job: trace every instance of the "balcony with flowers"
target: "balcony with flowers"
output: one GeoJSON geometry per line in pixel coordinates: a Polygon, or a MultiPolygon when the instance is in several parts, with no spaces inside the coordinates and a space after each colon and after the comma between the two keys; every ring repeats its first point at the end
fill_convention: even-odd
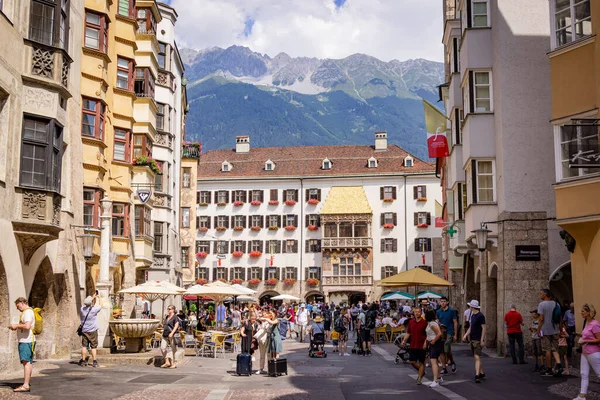
{"type": "Polygon", "coordinates": [[[253,258],[258,258],[262,256],[262,252],[260,251],[251,251],[249,254],[250,257],[253,258]]]}
{"type": "Polygon", "coordinates": [[[319,229],[317,225],[309,225],[307,228],[308,230],[313,231],[317,231],[319,229]]]}
{"type": "Polygon", "coordinates": [[[245,254],[241,251],[235,251],[230,255],[235,258],[239,258],[243,256],[245,254]]]}
{"type": "Polygon", "coordinates": [[[255,232],[257,232],[261,230],[263,228],[260,226],[252,226],[250,229],[255,232]]]}
{"type": "Polygon", "coordinates": [[[196,254],[196,258],[201,259],[207,258],[208,254],[207,252],[199,252],[197,253],[196,254]]]}
{"type": "Polygon", "coordinates": [[[184,158],[190,158],[199,159],[202,149],[202,144],[199,142],[186,142],[184,141],[182,145],[182,153],[181,157],[184,158]]]}
{"type": "Polygon", "coordinates": [[[268,286],[276,286],[279,282],[280,281],[276,278],[267,278],[269,279],[265,280],[265,285],[268,286]]]}
{"type": "Polygon", "coordinates": [[[231,280],[231,284],[240,284],[244,281],[241,280],[243,279],[235,278],[231,280]]]}
{"type": "Polygon", "coordinates": [[[268,202],[268,205],[275,206],[279,205],[279,201],[275,200],[272,200],[268,202]]]}
{"type": "Polygon", "coordinates": [[[253,206],[259,206],[263,203],[262,202],[258,200],[254,200],[249,203],[253,206]]]}

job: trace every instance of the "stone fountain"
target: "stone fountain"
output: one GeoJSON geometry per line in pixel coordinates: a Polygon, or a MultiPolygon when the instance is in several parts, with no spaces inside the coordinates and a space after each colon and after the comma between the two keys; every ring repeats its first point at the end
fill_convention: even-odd
{"type": "Polygon", "coordinates": [[[153,335],[160,323],[160,321],[155,319],[116,319],[108,321],[112,331],[118,336],[126,339],[126,353],[137,353],[145,351],[145,338],[153,335]]]}

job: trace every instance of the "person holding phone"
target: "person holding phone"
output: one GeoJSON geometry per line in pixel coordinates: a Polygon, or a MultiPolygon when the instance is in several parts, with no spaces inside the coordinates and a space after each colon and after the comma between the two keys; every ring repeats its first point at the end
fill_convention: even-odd
{"type": "Polygon", "coordinates": [[[82,357],[78,364],[81,366],[87,366],[88,347],[89,347],[92,359],[92,367],[98,367],[97,357],[98,337],[98,328],[97,321],[98,315],[102,308],[101,301],[97,289],[94,295],[86,297],[80,310],[81,325],[81,341],[82,345],[81,350],[82,357]],[[95,305],[97,301],[99,305],[95,305]]]}

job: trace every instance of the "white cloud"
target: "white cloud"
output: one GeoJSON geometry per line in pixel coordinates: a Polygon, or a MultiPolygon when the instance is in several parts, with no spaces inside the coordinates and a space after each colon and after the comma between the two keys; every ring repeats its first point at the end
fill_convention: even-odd
{"type": "Polygon", "coordinates": [[[215,46],[226,47],[234,44],[246,46],[255,51],[273,56],[280,52],[285,52],[292,56],[304,56],[324,58],[342,58],[355,53],[364,53],[383,60],[419,58],[441,61],[443,57],[442,36],[442,6],[440,0],[347,0],[343,7],[336,8],[332,0],[172,0],[171,4],[179,14],[176,30],[180,48],[187,47],[202,49],[215,46]],[[245,22],[249,17],[255,21],[250,36],[244,36],[245,22]]]}

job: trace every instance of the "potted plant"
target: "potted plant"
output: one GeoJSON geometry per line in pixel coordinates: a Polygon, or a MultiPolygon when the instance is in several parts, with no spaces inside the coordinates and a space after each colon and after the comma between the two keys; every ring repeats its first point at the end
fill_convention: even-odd
{"type": "Polygon", "coordinates": [[[279,205],[279,201],[275,200],[271,200],[267,203],[270,205],[274,205],[272,206],[279,205]]]}
{"type": "Polygon", "coordinates": [[[285,230],[288,231],[295,231],[296,229],[296,227],[292,225],[289,225],[285,227],[285,230]]]}
{"type": "Polygon", "coordinates": [[[217,226],[216,229],[217,231],[221,232],[226,230],[227,228],[224,226],[217,226]]]}
{"type": "Polygon", "coordinates": [[[193,312],[197,312],[197,308],[196,304],[192,303],[189,308],[190,311],[193,312]]]}
{"type": "Polygon", "coordinates": [[[255,231],[260,231],[261,229],[261,227],[259,226],[253,226],[252,225],[251,230],[257,232],[255,231]]]}
{"type": "Polygon", "coordinates": [[[306,284],[309,286],[313,286],[314,287],[319,285],[320,281],[318,279],[314,278],[310,278],[306,280],[306,284]]]}
{"type": "Polygon", "coordinates": [[[265,281],[265,283],[266,285],[271,286],[275,286],[280,281],[276,278],[270,278],[265,281]]]}
{"type": "Polygon", "coordinates": [[[387,223],[383,225],[383,228],[386,229],[392,229],[394,228],[394,224],[390,223],[387,223]]]}
{"type": "Polygon", "coordinates": [[[296,201],[294,200],[286,200],[285,203],[285,205],[290,206],[292,206],[296,204],[296,201]]]}
{"type": "Polygon", "coordinates": [[[208,230],[208,228],[206,227],[200,227],[199,229],[198,227],[198,232],[207,232],[208,230]]]}
{"type": "Polygon", "coordinates": [[[244,203],[241,201],[234,201],[233,204],[235,207],[239,207],[243,205],[244,203]]]}
{"type": "Polygon", "coordinates": [[[312,205],[316,205],[319,204],[320,201],[317,199],[309,199],[308,202],[308,204],[312,205]]]}
{"type": "Polygon", "coordinates": [[[200,278],[196,280],[196,283],[199,285],[205,285],[207,282],[208,284],[208,280],[204,278],[200,278]]]}
{"type": "Polygon", "coordinates": [[[296,279],[291,278],[288,278],[284,279],[284,285],[287,286],[292,286],[296,283],[296,279]]]}
{"type": "Polygon", "coordinates": [[[424,202],[428,201],[427,200],[427,198],[425,197],[421,197],[417,198],[417,201],[424,202]]]}
{"type": "Polygon", "coordinates": [[[308,230],[313,231],[317,231],[319,229],[318,226],[314,225],[309,225],[308,228],[308,230]]]}
{"type": "Polygon", "coordinates": [[[260,284],[261,280],[257,278],[253,278],[248,281],[248,284],[252,286],[258,286],[256,285],[260,284]]]}
{"type": "Polygon", "coordinates": [[[425,223],[420,223],[422,224],[418,224],[417,227],[420,228],[427,228],[429,225],[425,223]]]}
{"type": "Polygon", "coordinates": [[[198,252],[197,254],[196,252],[196,257],[199,258],[205,258],[209,255],[208,254],[207,252],[198,252]]]}
{"type": "Polygon", "coordinates": [[[122,314],[122,310],[120,305],[114,304],[112,308],[112,314],[113,318],[120,318],[122,314]]]}
{"type": "Polygon", "coordinates": [[[218,278],[214,280],[214,282],[219,281],[225,283],[227,282],[226,279],[222,278],[218,278]]]}
{"type": "Polygon", "coordinates": [[[142,155],[137,157],[136,157],[132,160],[132,164],[134,165],[141,166],[147,166],[156,174],[161,174],[162,172],[158,164],[152,158],[147,156],[142,155]]]}
{"type": "Polygon", "coordinates": [[[232,229],[235,231],[243,231],[244,229],[244,227],[242,226],[236,226],[232,229]]]}
{"type": "Polygon", "coordinates": [[[218,201],[217,206],[226,206],[227,203],[225,202],[219,202],[218,201]]]}
{"type": "Polygon", "coordinates": [[[231,280],[231,283],[234,284],[240,284],[242,283],[242,279],[236,278],[235,278],[231,280]]]}
{"type": "Polygon", "coordinates": [[[232,251],[232,256],[237,258],[242,257],[244,253],[241,251],[234,251],[233,253],[232,251]]]}
{"type": "Polygon", "coordinates": [[[272,231],[275,231],[279,229],[279,227],[277,226],[269,226],[269,227],[268,229],[272,231]]]}
{"type": "Polygon", "coordinates": [[[204,202],[200,202],[202,203],[198,203],[199,206],[204,207],[208,206],[208,203],[204,202]]]}
{"type": "Polygon", "coordinates": [[[394,198],[384,198],[383,201],[386,202],[390,203],[394,201],[394,198]]]}
{"type": "Polygon", "coordinates": [[[259,206],[263,203],[262,202],[258,200],[254,200],[249,203],[253,206],[259,206]]]}
{"type": "Polygon", "coordinates": [[[258,251],[252,251],[249,253],[250,257],[255,258],[257,258],[262,256],[262,252],[258,251]]]}

